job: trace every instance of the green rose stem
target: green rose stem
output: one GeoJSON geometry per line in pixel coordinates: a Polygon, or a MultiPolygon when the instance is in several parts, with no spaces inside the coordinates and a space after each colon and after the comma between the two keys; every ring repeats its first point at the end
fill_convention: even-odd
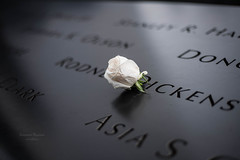
{"type": "Polygon", "coordinates": [[[142,87],[143,83],[147,83],[148,81],[144,75],[143,73],[141,77],[135,84],[136,88],[141,92],[145,93],[143,92],[145,92],[142,87]]]}

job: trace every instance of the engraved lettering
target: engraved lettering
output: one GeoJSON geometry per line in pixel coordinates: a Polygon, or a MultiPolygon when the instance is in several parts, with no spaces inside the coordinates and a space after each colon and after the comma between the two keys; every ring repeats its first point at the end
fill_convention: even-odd
{"type": "Polygon", "coordinates": [[[201,101],[199,102],[200,104],[207,100],[208,98],[209,100],[209,101],[212,107],[213,107],[222,100],[223,100],[223,97],[222,97],[216,101],[214,101],[212,95],[211,94],[205,98],[201,101]]]}
{"type": "Polygon", "coordinates": [[[202,57],[199,59],[199,60],[204,63],[212,62],[212,61],[216,60],[216,56],[210,55],[206,55],[202,57]],[[210,58],[209,59],[209,57],[210,57],[210,58]],[[204,61],[204,59],[205,59],[205,60],[204,61]]]}
{"type": "Polygon", "coordinates": [[[229,108],[220,107],[221,110],[229,111],[233,109],[234,109],[235,105],[232,103],[236,103],[239,104],[240,102],[239,100],[229,100],[227,103],[227,106],[228,104],[229,108]]]}
{"type": "Polygon", "coordinates": [[[66,58],[60,61],[55,63],[55,65],[60,65],[61,67],[67,62],[72,62],[73,60],[73,58],[71,57],[66,57],[66,58]]]}
{"type": "MultiPolygon", "coordinates": [[[[130,27],[134,28],[141,29],[160,31],[165,31],[169,32],[170,31],[178,31],[182,33],[186,33],[193,34],[197,33],[198,29],[198,26],[194,24],[187,25],[183,25],[186,27],[179,27],[174,24],[152,23],[154,22],[147,23],[149,22],[143,22],[135,20],[129,19],[120,19],[118,22],[114,23],[114,26],[119,27],[130,27]]],[[[216,27],[214,27],[208,30],[201,33],[207,36],[211,36],[224,37],[236,38],[239,39],[240,37],[240,35],[236,35],[236,32],[234,31],[228,31],[227,28],[219,29],[216,27]]]]}
{"type": "Polygon", "coordinates": [[[20,88],[12,90],[15,91],[15,94],[19,94],[20,93],[24,90],[24,87],[22,87],[20,88]]]}
{"type": "Polygon", "coordinates": [[[104,68],[104,72],[98,75],[98,77],[99,77],[103,78],[105,73],[105,70],[104,68]]]}
{"type": "Polygon", "coordinates": [[[127,144],[129,142],[135,142],[136,143],[136,147],[139,147],[137,148],[141,147],[141,146],[147,137],[147,133],[142,135],[126,140],[127,144]]]}
{"type": "Polygon", "coordinates": [[[197,26],[195,25],[187,25],[189,26],[183,28],[183,29],[180,30],[183,32],[192,33],[196,33],[197,26]]]}
{"type": "Polygon", "coordinates": [[[18,95],[21,96],[23,98],[25,98],[25,96],[33,93],[35,91],[32,89],[30,89],[18,95]]]}
{"type": "Polygon", "coordinates": [[[159,91],[159,89],[165,86],[169,86],[173,88],[174,86],[175,85],[168,84],[165,84],[161,85],[156,88],[156,92],[161,93],[165,93],[167,92],[159,91]]]}
{"type": "Polygon", "coordinates": [[[145,89],[148,89],[158,83],[156,80],[155,82],[146,87],[145,89]]]}
{"type": "Polygon", "coordinates": [[[18,79],[13,77],[5,79],[1,82],[0,83],[0,88],[2,88],[9,92],[12,92],[21,97],[21,98],[32,102],[36,97],[44,95],[44,94],[39,92],[35,93],[35,89],[26,89],[24,92],[25,87],[23,86],[19,86],[18,79]]]}
{"type": "Polygon", "coordinates": [[[222,62],[223,60],[225,64],[227,66],[228,66],[236,60],[237,59],[234,59],[230,62],[228,62],[226,58],[221,59],[219,62],[215,63],[218,64],[222,62]]]}
{"type": "Polygon", "coordinates": [[[127,49],[133,46],[134,44],[135,43],[124,42],[120,40],[116,40],[103,38],[98,35],[88,35],[84,37],[81,40],[82,43],[87,43],[97,45],[110,47],[121,48],[127,49]]]}
{"type": "Polygon", "coordinates": [[[33,95],[27,98],[27,100],[33,101],[36,97],[41,96],[43,96],[45,94],[43,93],[38,92],[33,95]]]}
{"type": "Polygon", "coordinates": [[[178,143],[184,145],[182,146],[186,146],[188,144],[186,140],[179,139],[175,139],[175,140],[170,141],[168,145],[169,150],[170,150],[168,154],[166,155],[163,154],[158,151],[155,153],[156,157],[160,158],[160,159],[164,158],[162,159],[167,158],[171,158],[177,155],[177,153],[178,153],[176,148],[175,145],[178,144],[178,143]]]}
{"type": "Polygon", "coordinates": [[[108,115],[110,116],[107,116],[100,118],[96,120],[95,120],[85,123],[85,125],[88,125],[94,123],[99,123],[98,127],[96,129],[100,131],[101,129],[111,117],[113,115],[108,115]]]}
{"type": "Polygon", "coordinates": [[[133,131],[134,131],[134,128],[131,128],[129,129],[118,136],[118,139],[122,139],[123,138],[129,134],[133,131]]]}
{"type": "MultiPolygon", "coordinates": [[[[160,93],[174,97],[182,99],[187,101],[194,102],[200,104],[204,104],[205,101],[209,101],[211,103],[207,103],[212,107],[213,107],[217,105],[219,106],[218,108],[224,111],[228,111],[232,110],[237,107],[237,106],[240,102],[239,100],[227,99],[226,100],[223,96],[219,99],[213,99],[213,98],[212,94],[205,94],[204,92],[197,90],[193,90],[189,88],[185,89],[182,87],[178,87],[173,84],[159,84],[159,81],[155,81],[152,83],[145,83],[144,88],[147,90],[151,88],[154,88],[155,93],[160,93]],[[198,102],[196,99],[200,99],[198,102]],[[204,97],[202,99],[199,97],[204,97]]],[[[91,65],[86,64],[79,66],[82,68],[76,68],[83,72],[83,71],[87,71],[84,73],[93,73],[92,75],[96,76],[97,77],[103,77],[105,71],[96,67],[91,67],[91,65]]],[[[188,51],[184,53],[183,57],[188,58],[195,56],[199,56],[201,52],[196,50],[193,50],[193,51],[194,55],[189,56],[191,57],[184,55],[187,53],[192,51],[192,50],[188,50],[188,51]]],[[[234,62],[230,61],[226,59],[223,59],[217,62],[219,64],[224,62],[227,66],[234,62]]],[[[58,63],[59,66],[63,66],[69,63],[65,63],[70,59],[64,59],[58,63]]],[[[153,81],[151,77],[148,75],[146,76],[148,80],[149,81],[153,81]]],[[[70,61],[73,61],[72,57],[70,61]]],[[[0,81],[0,85],[1,87],[1,83],[0,81]]]]}
{"type": "Polygon", "coordinates": [[[78,72],[81,72],[89,70],[91,67],[92,66],[88,64],[84,64],[82,65],[78,68],[76,68],[77,73],[78,72]]]}
{"type": "Polygon", "coordinates": [[[235,33],[236,32],[228,32],[230,33],[226,33],[221,36],[227,36],[234,37],[235,33]]]}
{"type": "Polygon", "coordinates": [[[94,72],[93,73],[93,75],[95,75],[103,71],[105,71],[105,69],[100,69],[99,71],[97,67],[96,67],[92,69],[87,72],[88,73],[94,72]]]}
{"type": "Polygon", "coordinates": [[[77,67],[81,64],[78,62],[71,62],[66,65],[65,66],[66,69],[72,69],[77,67]]]}
{"type": "Polygon", "coordinates": [[[191,91],[189,90],[191,89],[184,89],[181,87],[179,87],[179,88],[170,94],[169,95],[171,96],[177,93],[177,97],[180,98],[181,98],[181,92],[191,91]]]}
{"type": "Polygon", "coordinates": [[[75,37],[79,35],[79,33],[75,32],[71,32],[73,33],[68,34],[65,39],[70,40],[71,40],[75,37]]]}
{"type": "Polygon", "coordinates": [[[178,58],[185,59],[192,59],[197,57],[202,53],[199,51],[190,49],[188,50],[180,55],[179,54],[178,58]],[[188,56],[184,56],[187,55],[188,54],[188,56]]]}
{"type": "Polygon", "coordinates": [[[240,68],[240,62],[235,66],[238,68],[240,68]]]}
{"type": "Polygon", "coordinates": [[[199,91],[195,91],[193,94],[186,98],[186,100],[193,102],[195,101],[192,99],[190,99],[194,97],[198,98],[199,97],[198,94],[205,94],[203,92],[199,91]]]}
{"type": "Polygon", "coordinates": [[[125,128],[125,124],[119,123],[120,124],[116,124],[112,126],[112,131],[110,132],[105,131],[104,133],[107,135],[114,135],[118,133],[118,127],[125,128]]]}
{"type": "MultiPolygon", "coordinates": [[[[202,52],[195,50],[190,49],[186,51],[178,56],[179,57],[177,58],[184,59],[188,60],[193,59],[199,56],[200,56],[199,61],[203,63],[210,63],[215,61],[219,58],[217,56],[213,55],[205,55],[201,56],[200,57],[201,53],[202,52]]],[[[217,65],[223,63],[224,63],[226,67],[227,67],[235,63],[236,63],[236,59],[234,59],[230,60],[224,57],[225,58],[222,58],[215,63],[217,65]]],[[[240,62],[237,62],[236,67],[236,68],[240,68],[240,62]]]]}
{"type": "Polygon", "coordinates": [[[227,31],[227,29],[225,28],[221,30],[219,30],[215,27],[206,32],[206,35],[208,35],[212,33],[216,33],[216,36],[218,36],[223,33],[227,31]]]}

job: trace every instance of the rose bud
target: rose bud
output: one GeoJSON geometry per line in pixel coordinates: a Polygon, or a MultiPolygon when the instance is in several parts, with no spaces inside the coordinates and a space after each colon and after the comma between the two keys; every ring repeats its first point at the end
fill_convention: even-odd
{"type": "Polygon", "coordinates": [[[108,61],[108,67],[105,72],[104,76],[108,81],[109,83],[113,85],[114,88],[123,88],[128,89],[132,87],[135,84],[138,90],[139,90],[142,92],[144,92],[141,86],[143,82],[144,82],[148,81],[145,79],[144,75],[145,75],[148,73],[145,71],[141,73],[138,66],[134,61],[118,55],[119,56],[117,56],[113,58],[108,61]],[[146,81],[140,81],[141,78],[144,78],[146,81]]]}

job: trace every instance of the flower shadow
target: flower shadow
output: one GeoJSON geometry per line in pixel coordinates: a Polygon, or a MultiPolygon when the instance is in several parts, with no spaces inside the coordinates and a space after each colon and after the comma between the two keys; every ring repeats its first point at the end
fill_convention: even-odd
{"type": "Polygon", "coordinates": [[[132,88],[131,90],[126,90],[119,95],[112,103],[115,109],[121,114],[126,117],[130,117],[131,113],[141,104],[143,97],[147,94],[139,92],[136,88],[132,88]]]}

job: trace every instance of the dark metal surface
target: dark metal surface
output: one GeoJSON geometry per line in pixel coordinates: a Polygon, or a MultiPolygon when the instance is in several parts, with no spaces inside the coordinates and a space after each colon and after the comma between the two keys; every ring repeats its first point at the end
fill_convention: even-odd
{"type": "Polygon", "coordinates": [[[131,159],[216,160],[233,160],[240,159],[240,101],[239,91],[240,67],[239,45],[240,39],[239,7],[228,7],[213,5],[196,5],[188,4],[148,2],[135,3],[127,2],[85,3],[73,2],[29,3],[4,8],[1,12],[1,30],[0,105],[1,135],[0,154],[2,159],[35,159],[39,160],[52,159],[60,160],[73,159],[113,159],[118,160],[131,159]],[[140,69],[149,71],[150,84],[145,85],[146,94],[138,93],[134,88],[132,91],[114,90],[102,76],[106,68],[108,60],[117,55],[121,55],[134,60],[139,65],[140,69]]]}

